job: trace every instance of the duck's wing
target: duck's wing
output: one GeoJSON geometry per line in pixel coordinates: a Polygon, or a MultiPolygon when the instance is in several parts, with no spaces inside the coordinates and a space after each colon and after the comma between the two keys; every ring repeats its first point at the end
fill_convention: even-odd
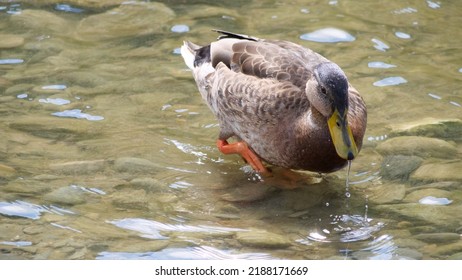
{"type": "Polygon", "coordinates": [[[212,65],[215,66],[220,62],[222,62],[235,72],[239,72],[260,78],[271,78],[280,81],[288,81],[303,90],[307,80],[311,75],[313,68],[318,64],[328,60],[311,50],[290,42],[275,40],[263,40],[255,37],[223,31],[218,31],[221,35],[216,42],[212,43],[211,48],[211,55],[212,65]]]}

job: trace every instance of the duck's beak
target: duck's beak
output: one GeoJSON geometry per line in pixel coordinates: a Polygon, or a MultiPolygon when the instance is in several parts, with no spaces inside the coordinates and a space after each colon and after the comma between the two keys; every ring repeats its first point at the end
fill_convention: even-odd
{"type": "Polygon", "coordinates": [[[351,160],[355,158],[358,153],[358,150],[355,142],[350,128],[347,121],[347,110],[344,110],[343,117],[336,108],[332,116],[328,120],[328,125],[332,140],[336,150],[337,154],[342,158],[347,160],[351,160]]]}

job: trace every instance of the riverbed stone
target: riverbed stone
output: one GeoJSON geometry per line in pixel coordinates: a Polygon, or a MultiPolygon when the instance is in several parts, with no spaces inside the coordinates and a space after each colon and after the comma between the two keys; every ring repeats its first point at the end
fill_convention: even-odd
{"type": "Polygon", "coordinates": [[[428,243],[442,243],[453,242],[457,241],[461,239],[460,234],[456,233],[446,232],[443,232],[439,233],[424,233],[415,235],[414,238],[428,243]]]}
{"type": "Polygon", "coordinates": [[[423,254],[420,252],[414,249],[408,248],[398,248],[394,251],[394,255],[395,255],[393,259],[405,259],[416,260],[420,260],[423,258],[423,254]]]}
{"type": "Polygon", "coordinates": [[[446,198],[450,200],[451,200],[452,194],[451,192],[443,190],[430,188],[428,189],[423,189],[414,191],[410,193],[404,198],[403,202],[419,203],[419,200],[425,197],[432,196],[432,197],[441,198],[446,198]]]}
{"type": "Polygon", "coordinates": [[[16,48],[24,44],[24,39],[22,36],[11,34],[0,34],[0,38],[2,38],[0,41],[0,49],[16,48]]]}
{"type": "Polygon", "coordinates": [[[167,25],[168,21],[174,18],[175,13],[164,4],[155,2],[127,1],[118,7],[99,14],[92,15],[85,18],[79,23],[75,34],[77,39],[87,41],[98,41],[107,40],[129,36],[140,36],[163,32],[167,25]]]}
{"type": "Polygon", "coordinates": [[[456,253],[452,255],[447,258],[449,260],[462,260],[462,252],[457,252],[459,253],[456,253]]]}
{"type": "Polygon", "coordinates": [[[434,257],[446,258],[453,255],[458,253],[462,253],[462,241],[458,241],[453,243],[441,245],[439,246],[430,253],[431,256],[434,257]]]}
{"type": "Polygon", "coordinates": [[[462,140],[462,134],[460,133],[462,130],[462,120],[458,119],[444,119],[428,118],[424,118],[411,122],[391,125],[391,136],[418,136],[433,137],[447,139],[457,140],[462,140]]]}
{"type": "Polygon", "coordinates": [[[114,165],[115,170],[119,172],[137,173],[144,172],[155,172],[159,171],[161,167],[158,165],[146,159],[133,157],[122,157],[115,160],[114,165]]]}
{"type": "Polygon", "coordinates": [[[160,192],[167,191],[168,189],[168,183],[157,179],[151,178],[136,178],[130,181],[130,185],[137,188],[141,188],[147,191],[148,192],[160,192]]]}
{"type": "Polygon", "coordinates": [[[380,174],[384,179],[393,180],[402,180],[404,181],[408,179],[411,173],[419,167],[423,161],[423,159],[419,157],[415,156],[393,155],[385,157],[385,158],[382,164],[380,174]]]}
{"type": "Polygon", "coordinates": [[[454,158],[458,156],[458,151],[456,146],[444,140],[435,138],[414,136],[401,136],[399,137],[391,138],[381,143],[377,147],[377,151],[383,155],[399,155],[416,156],[424,158],[454,158]]]}
{"type": "Polygon", "coordinates": [[[106,165],[106,161],[102,159],[98,160],[78,161],[51,164],[50,169],[60,174],[71,175],[77,175],[92,174],[103,171],[106,165]]]}
{"type": "Polygon", "coordinates": [[[148,202],[149,202],[146,195],[146,191],[142,189],[131,189],[133,190],[126,189],[125,189],[114,192],[112,195],[112,203],[114,206],[126,209],[130,209],[147,210],[149,205],[148,202]]]}
{"type": "Polygon", "coordinates": [[[43,10],[31,9],[24,9],[20,13],[12,15],[10,18],[11,21],[21,27],[21,29],[28,28],[26,29],[38,30],[42,34],[52,31],[57,33],[64,34],[72,28],[73,24],[69,21],[65,19],[54,13],[43,10]]]}
{"type": "Polygon", "coordinates": [[[268,231],[256,229],[252,229],[248,231],[236,232],[236,239],[242,244],[246,246],[262,248],[288,248],[291,244],[290,240],[286,237],[282,235],[268,232],[268,231]]]}
{"type": "Polygon", "coordinates": [[[422,222],[429,226],[434,226],[438,227],[451,228],[455,229],[460,226],[460,213],[462,213],[462,205],[453,204],[444,206],[434,205],[426,205],[415,203],[402,203],[398,204],[388,204],[378,205],[374,207],[376,211],[387,213],[392,213],[404,217],[403,219],[416,221],[417,222],[422,222]]]}
{"type": "Polygon", "coordinates": [[[81,190],[75,186],[70,186],[62,187],[55,190],[45,195],[44,196],[44,200],[48,201],[52,203],[62,204],[69,205],[76,205],[85,203],[85,193],[81,190]]]}
{"type": "Polygon", "coordinates": [[[34,180],[22,179],[19,179],[11,181],[6,184],[8,185],[2,186],[2,191],[13,193],[16,193],[25,196],[34,196],[43,194],[49,191],[50,190],[50,186],[49,185],[39,181],[34,180]]]}
{"type": "Polygon", "coordinates": [[[367,190],[368,194],[369,194],[368,198],[369,202],[376,204],[382,204],[397,203],[403,200],[405,196],[406,188],[404,184],[399,184],[390,183],[386,184],[376,185],[370,186],[367,190]]]}
{"type": "Polygon", "coordinates": [[[462,161],[456,161],[454,162],[430,163],[420,166],[411,176],[411,180],[426,181],[451,181],[453,180],[458,181],[462,181],[462,161]]]}

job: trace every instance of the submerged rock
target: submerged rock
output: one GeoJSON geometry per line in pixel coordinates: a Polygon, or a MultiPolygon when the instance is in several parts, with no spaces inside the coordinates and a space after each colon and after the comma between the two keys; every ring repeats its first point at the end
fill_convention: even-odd
{"type": "Polygon", "coordinates": [[[398,202],[402,201],[405,196],[405,192],[406,190],[405,185],[401,184],[386,184],[384,185],[372,186],[367,189],[369,194],[369,198],[368,198],[371,203],[380,204],[398,203],[398,202]]]}
{"type": "Polygon", "coordinates": [[[29,9],[25,9],[20,12],[22,13],[15,14],[10,17],[11,21],[19,26],[23,29],[25,28],[39,31],[41,35],[42,34],[47,34],[49,31],[64,34],[69,31],[73,27],[72,23],[57,15],[53,13],[43,10],[29,9]]]}
{"type": "Polygon", "coordinates": [[[392,180],[396,180],[396,179],[405,181],[409,178],[410,174],[418,168],[421,164],[423,160],[422,158],[415,156],[393,155],[386,157],[383,162],[381,168],[380,175],[385,179],[392,180]]]}
{"type": "Polygon", "coordinates": [[[24,44],[24,38],[18,35],[8,34],[0,34],[0,38],[2,38],[0,41],[0,49],[15,48],[20,46],[24,44]]]}
{"type": "Polygon", "coordinates": [[[130,209],[147,210],[148,208],[148,201],[145,190],[131,190],[125,189],[127,190],[122,190],[114,192],[112,196],[112,202],[114,206],[126,209],[130,209]]]}
{"type": "Polygon", "coordinates": [[[414,191],[409,194],[405,197],[404,202],[408,202],[417,203],[423,198],[431,196],[433,197],[444,198],[448,198],[448,200],[451,196],[451,192],[443,190],[438,189],[434,189],[428,188],[430,189],[423,189],[414,191]]]}
{"type": "Polygon", "coordinates": [[[156,172],[160,170],[160,166],[146,159],[130,157],[121,157],[123,158],[118,158],[114,163],[114,168],[119,172],[137,173],[142,172],[156,172]]]}
{"type": "Polygon", "coordinates": [[[418,120],[412,122],[397,124],[391,126],[391,136],[408,136],[413,135],[417,136],[434,137],[448,139],[457,139],[462,140],[462,134],[460,133],[462,130],[462,120],[458,119],[445,119],[426,118],[418,120]]]}
{"type": "Polygon", "coordinates": [[[462,181],[462,164],[461,160],[456,162],[440,163],[431,163],[423,165],[416,170],[411,176],[411,179],[415,180],[424,181],[449,181],[453,180],[458,181],[462,181]]]}
{"type": "Polygon", "coordinates": [[[47,201],[53,203],[69,205],[76,205],[85,203],[85,193],[81,190],[78,188],[74,186],[65,186],[67,187],[62,187],[55,190],[47,194],[42,198],[47,201]]]}
{"type": "Polygon", "coordinates": [[[412,136],[402,136],[398,137],[392,138],[380,143],[377,147],[377,151],[383,155],[397,155],[418,156],[424,158],[453,158],[457,157],[458,151],[455,145],[443,140],[435,138],[412,136]]]}
{"type": "Polygon", "coordinates": [[[160,33],[164,31],[164,25],[176,15],[172,10],[162,3],[150,2],[127,1],[118,7],[101,14],[92,15],[83,19],[79,24],[76,31],[76,38],[85,41],[99,41],[124,37],[129,36],[138,36],[147,35],[155,33],[160,33]]]}
{"type": "Polygon", "coordinates": [[[286,237],[282,235],[277,234],[268,232],[263,230],[252,230],[248,231],[236,232],[236,239],[242,244],[246,246],[262,248],[288,248],[291,244],[290,240],[286,237]]]}
{"type": "Polygon", "coordinates": [[[90,161],[77,161],[61,163],[53,164],[50,165],[50,169],[56,172],[68,175],[75,175],[92,174],[104,170],[106,162],[105,160],[92,160],[90,161]]]}
{"type": "Polygon", "coordinates": [[[414,238],[428,243],[438,243],[453,242],[457,241],[461,239],[460,235],[457,233],[451,233],[444,232],[440,233],[424,233],[415,235],[414,238]]]}

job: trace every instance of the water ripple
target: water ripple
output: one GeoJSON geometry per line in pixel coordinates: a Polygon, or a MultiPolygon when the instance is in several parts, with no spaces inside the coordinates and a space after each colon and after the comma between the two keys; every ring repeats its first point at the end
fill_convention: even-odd
{"type": "Polygon", "coordinates": [[[243,231],[243,229],[231,228],[215,226],[209,226],[201,225],[195,226],[180,224],[168,224],[155,221],[138,218],[128,218],[124,219],[116,220],[107,222],[121,228],[126,229],[134,231],[141,233],[141,236],[146,238],[153,239],[165,239],[169,238],[161,234],[161,232],[193,232],[216,233],[223,233],[239,231],[243,231]]]}
{"type": "Polygon", "coordinates": [[[248,253],[236,254],[229,250],[222,250],[208,246],[201,246],[197,247],[169,248],[154,252],[140,252],[136,253],[120,252],[103,252],[99,253],[96,259],[101,260],[131,260],[133,259],[138,260],[142,259],[147,260],[222,260],[231,259],[264,260],[275,259],[271,255],[264,253],[248,253]]]}
{"type": "Polygon", "coordinates": [[[14,202],[0,202],[0,214],[7,216],[13,216],[32,219],[36,220],[40,218],[42,212],[49,212],[48,210],[41,206],[18,200],[14,202]]]}
{"type": "Polygon", "coordinates": [[[388,77],[378,81],[374,82],[373,85],[379,87],[390,86],[397,85],[405,83],[407,83],[407,80],[402,77],[398,76],[394,77],[388,77]]]}

